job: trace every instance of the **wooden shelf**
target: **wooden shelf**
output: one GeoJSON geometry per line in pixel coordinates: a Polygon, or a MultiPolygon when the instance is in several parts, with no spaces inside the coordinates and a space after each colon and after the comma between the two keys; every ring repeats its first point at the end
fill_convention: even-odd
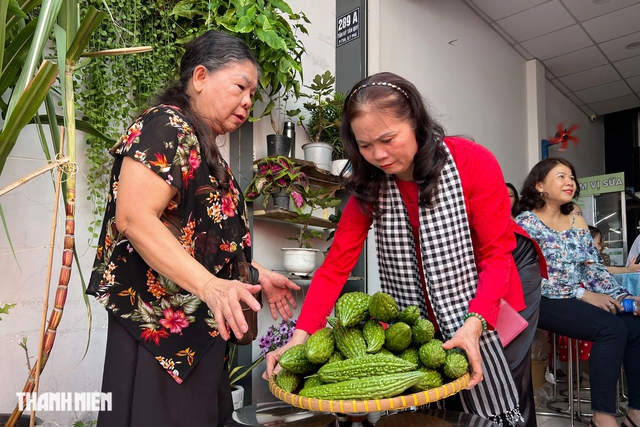
{"type": "MultiPolygon", "coordinates": [[[[292,158],[290,158],[296,166],[301,166],[301,171],[307,175],[310,184],[332,189],[338,189],[342,188],[338,177],[323,169],[318,168],[315,163],[310,161],[292,158]]],[[[263,159],[258,159],[253,162],[255,164],[263,159]]]]}
{"type": "MultiPolygon", "coordinates": [[[[274,209],[270,210],[258,210],[254,211],[254,218],[261,218],[274,220],[282,222],[290,222],[299,224],[301,222],[294,220],[299,216],[294,212],[282,209],[274,209]],[[284,221],[290,219],[294,221],[284,221]]],[[[317,217],[311,217],[309,221],[310,226],[318,227],[327,229],[336,228],[337,224],[325,219],[317,217]]]]}

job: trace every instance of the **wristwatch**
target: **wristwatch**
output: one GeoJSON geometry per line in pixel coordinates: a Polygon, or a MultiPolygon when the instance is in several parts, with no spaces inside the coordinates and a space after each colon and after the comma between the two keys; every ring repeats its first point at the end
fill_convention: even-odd
{"type": "Polygon", "coordinates": [[[579,300],[583,300],[582,299],[585,293],[585,288],[580,287],[576,292],[575,297],[575,298],[579,300]]]}

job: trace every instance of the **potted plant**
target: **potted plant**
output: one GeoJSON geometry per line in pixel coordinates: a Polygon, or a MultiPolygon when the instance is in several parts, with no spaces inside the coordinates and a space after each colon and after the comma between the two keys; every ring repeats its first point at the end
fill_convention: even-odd
{"type": "Polygon", "coordinates": [[[309,94],[302,93],[301,96],[309,101],[303,103],[304,109],[308,112],[308,116],[302,115],[300,109],[292,110],[289,114],[298,116],[298,125],[301,126],[311,141],[310,143],[303,145],[306,160],[314,161],[319,168],[330,171],[332,158],[340,158],[345,155],[340,137],[340,123],[345,96],[334,91],[335,77],[327,70],[324,74],[317,74],[314,78],[312,84],[303,86],[313,91],[309,94]]]}
{"type": "Polygon", "coordinates": [[[282,320],[279,325],[271,325],[267,330],[266,334],[258,339],[258,344],[260,351],[260,356],[249,365],[236,365],[236,353],[237,347],[234,343],[229,343],[229,352],[227,361],[227,365],[229,372],[229,377],[232,390],[232,397],[234,405],[234,411],[243,406],[244,392],[244,388],[236,383],[247,375],[265,359],[267,353],[276,349],[288,343],[292,336],[297,321],[294,319],[286,321],[282,320]]]}
{"type": "Polygon", "coordinates": [[[302,193],[302,197],[305,203],[301,206],[295,206],[296,217],[285,220],[303,225],[298,231],[295,236],[286,237],[287,240],[292,240],[297,242],[297,247],[291,248],[283,248],[284,255],[283,260],[284,268],[287,272],[298,275],[305,276],[311,273],[315,268],[315,260],[318,249],[314,249],[309,241],[312,239],[322,239],[322,235],[320,231],[309,228],[310,221],[315,211],[319,209],[323,209],[340,206],[341,202],[339,198],[333,196],[333,192],[328,189],[316,189],[318,190],[305,189],[302,193]]]}
{"type": "MultiPolygon", "coordinates": [[[[293,145],[295,141],[284,132],[288,120],[285,119],[293,112],[285,109],[291,92],[284,95],[279,97],[278,96],[275,109],[274,107],[270,114],[270,122],[274,133],[266,136],[267,142],[267,155],[272,156],[283,155],[281,156],[294,157],[291,155],[293,145]]],[[[290,126],[295,126],[291,121],[290,126]]]]}
{"type": "Polygon", "coordinates": [[[301,171],[301,167],[296,165],[288,158],[284,156],[272,156],[263,158],[256,164],[257,170],[251,182],[244,191],[245,199],[250,202],[254,201],[260,196],[264,196],[263,205],[266,208],[270,195],[274,198],[274,207],[288,210],[289,206],[289,202],[291,199],[298,210],[304,203],[302,196],[302,191],[308,190],[308,182],[306,174],[301,171]]]}

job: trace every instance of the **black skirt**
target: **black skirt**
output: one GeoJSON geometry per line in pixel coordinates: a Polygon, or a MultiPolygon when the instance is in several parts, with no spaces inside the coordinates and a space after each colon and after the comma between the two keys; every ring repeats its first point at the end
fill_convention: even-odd
{"type": "Polygon", "coordinates": [[[226,351],[226,342],[218,336],[203,357],[182,384],[178,384],[162,367],[154,357],[121,325],[116,316],[110,313],[102,389],[106,393],[112,393],[112,410],[99,412],[98,427],[127,427],[196,426],[207,427],[222,426],[233,410],[228,372],[225,368],[224,359],[226,351]]]}

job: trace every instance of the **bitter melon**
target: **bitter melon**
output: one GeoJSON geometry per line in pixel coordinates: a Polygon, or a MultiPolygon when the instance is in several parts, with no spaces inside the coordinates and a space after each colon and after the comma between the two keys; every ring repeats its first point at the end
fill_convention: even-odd
{"type": "Polygon", "coordinates": [[[385,339],[385,334],[384,329],[380,323],[376,320],[373,319],[366,322],[365,323],[362,330],[363,332],[363,336],[367,345],[366,349],[367,353],[377,353],[382,347],[384,343],[385,339]]]}
{"type": "Polygon", "coordinates": [[[371,296],[362,292],[350,292],[341,296],[336,303],[335,310],[336,310],[336,314],[341,324],[347,327],[351,327],[356,325],[369,317],[369,311],[368,309],[371,296]]]}
{"type": "Polygon", "coordinates": [[[314,363],[325,363],[334,351],[335,343],[334,333],[332,328],[324,328],[318,330],[311,335],[304,344],[305,348],[305,354],[308,360],[314,363]]]}
{"type": "Polygon", "coordinates": [[[319,377],[326,383],[331,383],[349,380],[350,379],[379,376],[381,375],[413,371],[417,369],[417,364],[395,357],[385,355],[367,354],[367,355],[323,365],[318,371],[319,377]]]}
{"type": "Polygon", "coordinates": [[[397,316],[396,321],[407,323],[409,326],[413,325],[420,315],[420,311],[418,306],[412,305],[402,310],[397,316]]]}
{"type": "Polygon", "coordinates": [[[397,354],[408,347],[411,343],[412,338],[411,327],[403,322],[398,322],[393,324],[385,330],[385,342],[384,347],[391,351],[392,353],[397,354]]]}
{"type": "Polygon", "coordinates": [[[379,291],[372,296],[369,305],[369,312],[372,317],[383,322],[388,323],[394,321],[398,314],[399,310],[398,306],[394,298],[390,294],[379,291]]]}
{"type": "Polygon", "coordinates": [[[336,346],[346,359],[365,355],[367,354],[366,347],[367,347],[361,329],[354,327],[345,327],[338,322],[334,331],[336,346]]]}
{"type": "Polygon", "coordinates": [[[416,384],[424,377],[424,373],[419,371],[410,371],[410,372],[391,374],[361,379],[357,379],[339,382],[312,387],[304,389],[300,392],[300,396],[319,399],[338,400],[358,400],[379,399],[393,397],[401,394],[406,390],[416,384]]]}
{"type": "Polygon", "coordinates": [[[305,375],[316,371],[318,367],[317,365],[307,359],[305,352],[305,348],[304,344],[299,344],[287,349],[281,356],[279,362],[281,366],[292,373],[305,375]]]}

